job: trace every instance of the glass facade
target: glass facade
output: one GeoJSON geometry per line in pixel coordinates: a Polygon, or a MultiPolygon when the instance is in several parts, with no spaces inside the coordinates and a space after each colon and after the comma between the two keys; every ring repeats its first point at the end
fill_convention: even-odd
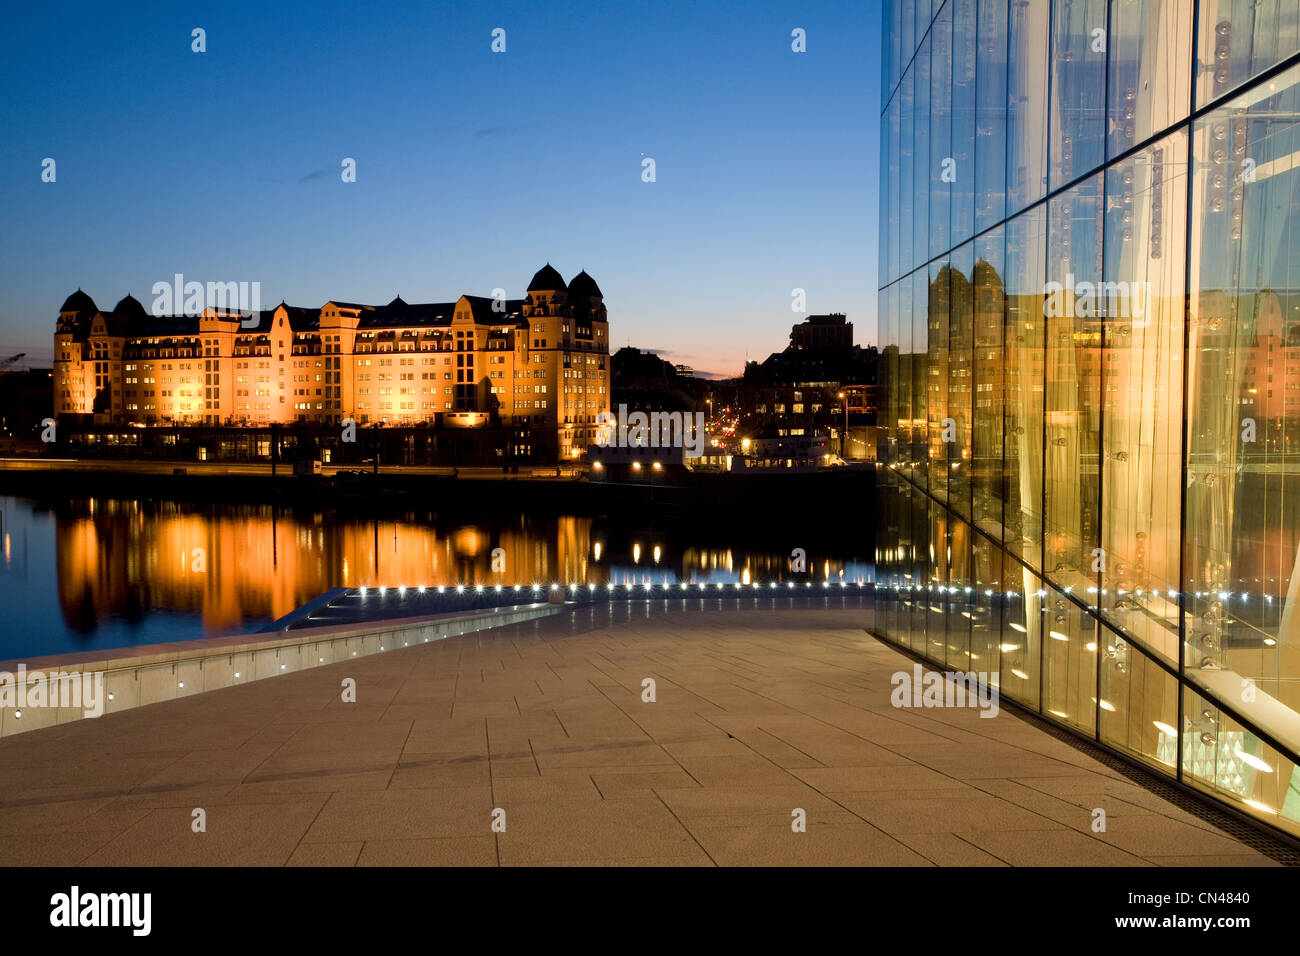
{"type": "Polygon", "coordinates": [[[1002,695],[1269,824],[1300,835],[1300,0],[886,0],[884,18],[879,321],[883,417],[874,632],[947,668],[987,673],[1002,695]]]}

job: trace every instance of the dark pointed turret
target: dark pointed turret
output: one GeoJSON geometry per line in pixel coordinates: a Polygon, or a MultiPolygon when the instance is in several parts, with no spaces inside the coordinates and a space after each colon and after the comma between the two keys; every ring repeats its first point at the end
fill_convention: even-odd
{"type": "Polygon", "coordinates": [[[568,286],[569,296],[583,296],[597,298],[603,298],[603,294],[594,279],[584,270],[574,277],[568,286]]]}
{"type": "Polygon", "coordinates": [[[566,289],[566,284],[560,273],[548,263],[534,275],[527,288],[527,292],[542,291],[557,291],[566,289]]]}
{"type": "Polygon", "coordinates": [[[79,289],[67,298],[60,309],[60,313],[75,313],[79,315],[92,314],[99,310],[91,297],[79,289]]]}
{"type": "Polygon", "coordinates": [[[120,319],[138,319],[147,318],[147,312],[141,303],[129,293],[114,306],[113,313],[120,319]]]}

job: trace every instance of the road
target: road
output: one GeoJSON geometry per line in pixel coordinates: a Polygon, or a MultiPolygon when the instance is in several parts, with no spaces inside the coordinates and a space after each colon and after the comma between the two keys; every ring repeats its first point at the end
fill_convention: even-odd
{"type": "MultiPolygon", "coordinates": [[[[189,475],[219,476],[272,476],[272,467],[269,463],[247,462],[179,462],[171,461],[56,459],[52,458],[0,458],[0,471],[65,471],[112,472],[130,474],[171,475],[176,468],[184,468],[189,475]]],[[[505,476],[500,467],[483,466],[454,468],[429,466],[381,465],[378,470],[381,475],[439,476],[472,479],[499,479],[505,476]]],[[[583,473],[583,469],[571,467],[557,469],[553,466],[521,466],[514,478],[536,480],[572,480],[583,473]]],[[[371,474],[374,466],[326,464],[322,466],[322,475],[331,476],[341,471],[364,471],[371,474]]],[[[292,477],[292,464],[285,463],[276,466],[276,477],[292,477]]]]}

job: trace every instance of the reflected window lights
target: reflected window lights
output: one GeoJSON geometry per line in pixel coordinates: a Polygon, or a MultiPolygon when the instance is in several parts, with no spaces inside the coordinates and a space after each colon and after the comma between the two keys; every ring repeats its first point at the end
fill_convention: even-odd
{"type": "Polygon", "coordinates": [[[1300,410],[1300,7],[1292,0],[1083,0],[971,4],[946,0],[925,27],[887,5],[889,65],[882,105],[882,266],[879,296],[881,417],[874,632],[947,669],[996,671],[1001,692],[1086,737],[1300,835],[1300,623],[1300,410]],[[973,190],[937,179],[941,161],[970,151],[973,190]]]}

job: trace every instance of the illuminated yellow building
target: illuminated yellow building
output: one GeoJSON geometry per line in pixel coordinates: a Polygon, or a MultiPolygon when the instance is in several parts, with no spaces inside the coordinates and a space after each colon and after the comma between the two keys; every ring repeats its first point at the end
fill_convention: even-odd
{"type": "Polygon", "coordinates": [[[129,294],[110,311],[102,311],[79,289],[61,307],[55,338],[55,416],[94,415],[96,423],[194,425],[337,424],[349,418],[362,425],[473,424],[498,416],[502,425],[532,426],[541,446],[561,458],[577,458],[595,437],[597,415],[609,407],[609,335],[603,292],[584,270],[568,283],[548,264],[534,275],[522,300],[464,295],[449,303],[408,304],[399,297],[381,307],[333,300],[316,309],[281,305],[249,316],[211,308],[193,316],[152,316],[129,294]]]}

